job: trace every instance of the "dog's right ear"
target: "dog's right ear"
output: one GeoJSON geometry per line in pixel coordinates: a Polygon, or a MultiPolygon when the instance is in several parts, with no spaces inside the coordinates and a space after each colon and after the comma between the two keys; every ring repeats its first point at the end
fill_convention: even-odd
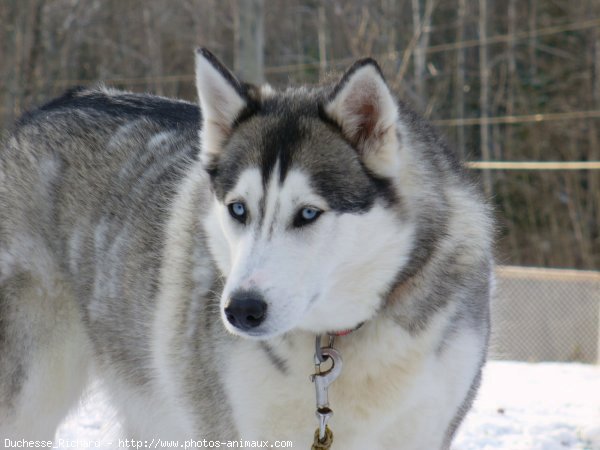
{"type": "Polygon", "coordinates": [[[230,135],[233,125],[236,120],[248,106],[247,86],[240,83],[230,71],[210,52],[204,48],[196,49],[196,80],[202,118],[200,135],[201,143],[201,149],[200,158],[205,168],[209,169],[213,167],[222,148],[223,143],[230,135]]]}

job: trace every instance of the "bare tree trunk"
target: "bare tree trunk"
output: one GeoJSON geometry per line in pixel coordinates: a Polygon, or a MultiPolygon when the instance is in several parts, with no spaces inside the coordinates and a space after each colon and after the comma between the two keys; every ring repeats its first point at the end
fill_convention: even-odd
{"type": "Polygon", "coordinates": [[[15,23],[17,24],[14,29],[15,30],[14,45],[14,77],[11,82],[13,86],[12,91],[13,100],[12,107],[12,113],[13,117],[17,117],[21,113],[23,92],[23,88],[22,81],[24,69],[24,29],[23,11],[17,7],[15,14],[15,23]]]}
{"type": "MultiPolygon", "coordinates": [[[[531,36],[529,40],[529,51],[530,73],[531,78],[534,79],[537,77],[537,55],[536,51],[537,39],[535,36],[531,36]]],[[[535,32],[537,25],[537,0],[530,0],[529,23],[529,29],[530,33],[535,32]]]]}
{"type": "Polygon", "coordinates": [[[264,82],[264,0],[235,0],[235,31],[234,66],[235,70],[243,80],[251,83],[260,84],[264,82]]]}
{"type": "MultiPolygon", "coordinates": [[[[460,119],[465,117],[464,91],[465,87],[465,48],[458,48],[456,55],[455,94],[455,116],[460,119]]],[[[465,31],[466,0],[458,0],[458,20],[456,40],[461,43],[464,39],[465,31]]],[[[463,126],[457,126],[457,144],[459,156],[464,160],[466,156],[465,141],[465,130],[463,126]]]]}
{"type": "MultiPolygon", "coordinates": [[[[509,117],[514,114],[515,93],[517,73],[516,68],[515,42],[514,35],[516,31],[516,23],[517,17],[516,12],[517,0],[509,0],[508,9],[508,34],[514,37],[508,43],[508,73],[506,113],[509,117]]],[[[510,196],[510,191],[505,173],[500,183],[502,189],[503,207],[508,217],[515,217],[516,213],[514,210],[510,196]]],[[[517,241],[517,235],[518,231],[511,222],[507,226],[511,228],[508,233],[511,249],[514,254],[515,261],[521,261],[521,249],[517,241]]],[[[512,159],[512,153],[514,144],[513,139],[513,127],[509,125],[505,128],[504,151],[503,158],[508,160],[512,159]]]]}
{"type": "Polygon", "coordinates": [[[153,22],[152,18],[155,15],[149,10],[150,4],[145,2],[142,11],[144,27],[150,62],[151,74],[154,79],[151,84],[155,93],[159,95],[164,95],[163,87],[160,79],[163,75],[163,70],[162,55],[160,42],[157,42],[157,37],[161,34],[156,30],[156,26],[153,22]]]}
{"type": "MultiPolygon", "coordinates": [[[[595,27],[592,31],[590,58],[592,67],[590,85],[592,93],[592,104],[590,109],[600,110],[600,31],[595,27]]],[[[588,182],[589,207],[588,211],[589,223],[600,224],[600,171],[594,171],[590,170],[587,174],[588,182]]],[[[589,153],[588,160],[600,160],[600,142],[599,135],[600,131],[598,127],[594,125],[594,121],[588,119],[589,153]]],[[[600,12],[600,7],[596,2],[591,5],[589,17],[597,16],[600,12]]],[[[596,261],[592,261],[592,266],[597,268],[600,264],[600,257],[598,252],[593,249],[591,254],[596,254],[596,261]]]]}
{"type": "MultiPolygon", "coordinates": [[[[0,43],[1,52],[0,55],[0,61],[4,62],[0,67],[0,75],[6,82],[0,84],[0,116],[4,120],[0,125],[5,130],[13,120],[13,116],[16,84],[16,53],[17,47],[15,39],[18,31],[18,14],[16,10],[14,2],[0,2],[1,19],[5,25],[5,29],[3,35],[7,40],[0,43]]],[[[0,139],[3,137],[0,131],[0,139]]]]}
{"type": "Polygon", "coordinates": [[[324,3],[319,3],[318,10],[318,36],[319,58],[319,65],[320,79],[323,79],[325,75],[327,67],[326,40],[326,14],[325,7],[324,3]]]}
{"type": "Polygon", "coordinates": [[[294,20],[295,32],[296,37],[295,48],[296,57],[295,59],[297,64],[301,64],[305,62],[304,57],[304,44],[302,39],[303,35],[302,30],[303,32],[303,18],[302,14],[297,14],[296,20],[294,20]]]}
{"type": "Polygon", "coordinates": [[[387,50],[390,59],[395,57],[396,50],[397,32],[396,16],[397,4],[396,0],[383,0],[382,5],[382,10],[384,11],[385,17],[387,20],[387,26],[385,31],[387,38],[387,50]]]}
{"type": "Polygon", "coordinates": [[[44,0],[38,0],[29,4],[28,16],[31,39],[27,56],[24,62],[23,83],[23,101],[26,107],[31,106],[33,93],[37,91],[36,86],[36,73],[38,69],[38,62],[42,47],[43,46],[41,33],[42,27],[42,12],[45,2],[44,0]]]}
{"type": "MultiPolygon", "coordinates": [[[[588,269],[593,268],[592,263],[592,259],[589,253],[591,240],[586,230],[587,222],[580,219],[584,216],[581,207],[583,203],[583,198],[579,191],[581,183],[577,175],[567,172],[564,176],[565,180],[564,185],[567,197],[566,204],[569,216],[572,233],[578,249],[571,248],[565,253],[571,257],[572,264],[571,267],[583,267],[588,269]]],[[[570,137],[570,154],[576,154],[578,149],[577,136],[573,133],[570,137]]],[[[557,237],[556,241],[560,241],[560,237],[557,237]]]]}
{"type": "Polygon", "coordinates": [[[207,33],[208,39],[208,44],[211,48],[215,47],[215,37],[217,33],[217,14],[218,2],[215,0],[209,0],[205,3],[207,4],[206,9],[209,15],[208,20],[208,26],[207,33]]]}
{"type": "MultiPolygon", "coordinates": [[[[421,59],[418,55],[419,54],[418,47],[418,43],[417,43],[414,54],[414,79],[415,89],[420,98],[422,99],[423,88],[422,83],[422,75],[423,63],[421,59]]],[[[413,27],[415,35],[420,35],[422,32],[421,18],[420,11],[420,0],[412,0],[412,5],[413,27]]],[[[418,37],[418,42],[420,39],[418,37]]]]}
{"type": "Polygon", "coordinates": [[[426,63],[426,52],[429,42],[431,23],[431,14],[427,12],[432,11],[434,0],[426,0],[423,16],[421,16],[420,5],[420,0],[412,0],[413,21],[414,30],[419,36],[414,53],[414,72],[416,93],[424,105],[426,96],[425,89],[426,63]]]}
{"type": "MultiPolygon", "coordinates": [[[[489,133],[489,125],[487,121],[489,117],[489,70],[488,57],[487,34],[487,0],[479,0],[479,36],[480,40],[479,53],[479,65],[481,81],[480,94],[480,105],[482,122],[480,126],[481,153],[483,160],[489,161],[491,156],[489,133]]],[[[484,190],[489,199],[492,194],[492,179],[490,171],[484,169],[483,174],[484,190]]]]}
{"type": "MultiPolygon", "coordinates": [[[[517,0],[509,0],[508,9],[508,33],[511,37],[508,47],[508,78],[507,101],[506,107],[507,115],[511,116],[514,114],[515,92],[517,73],[516,65],[515,44],[514,36],[516,32],[516,24],[517,16],[516,12],[517,0]]],[[[512,148],[512,126],[506,126],[506,145],[505,152],[510,152],[512,148]]]]}

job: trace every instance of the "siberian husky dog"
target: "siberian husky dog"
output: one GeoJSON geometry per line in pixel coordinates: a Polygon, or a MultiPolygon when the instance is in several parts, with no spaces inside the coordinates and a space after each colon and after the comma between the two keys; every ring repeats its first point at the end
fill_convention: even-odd
{"type": "Polygon", "coordinates": [[[455,156],[427,123],[394,97],[373,59],[358,60],[334,85],[277,90],[242,83],[209,52],[201,48],[195,56],[200,107],[186,102],[101,88],[73,90],[21,118],[0,149],[0,435],[3,445],[15,439],[51,439],[64,416],[77,401],[91,376],[101,378],[120,416],[125,437],[149,442],[155,439],[231,441],[249,447],[290,440],[297,449],[310,448],[317,425],[315,389],[308,376],[315,372],[315,337],[320,334],[347,334],[336,338],[335,348],[343,357],[343,371],[329,389],[334,450],[447,449],[478,389],[489,335],[489,301],[492,282],[492,224],[488,207],[455,156]]]}

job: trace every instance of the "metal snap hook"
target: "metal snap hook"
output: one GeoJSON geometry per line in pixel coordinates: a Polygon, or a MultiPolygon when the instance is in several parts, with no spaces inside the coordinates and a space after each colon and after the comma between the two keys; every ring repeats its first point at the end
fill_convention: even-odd
{"type": "Polygon", "coordinates": [[[320,354],[315,353],[316,369],[317,372],[311,376],[311,380],[315,383],[317,408],[316,415],[319,422],[318,434],[319,440],[323,441],[326,437],[328,428],[327,425],[333,413],[329,406],[328,391],[330,384],[334,382],[340,374],[342,369],[342,359],[340,353],[336,350],[330,347],[321,348],[319,344],[320,354]],[[320,372],[320,365],[331,358],[332,363],[331,367],[325,371],[320,372]]]}

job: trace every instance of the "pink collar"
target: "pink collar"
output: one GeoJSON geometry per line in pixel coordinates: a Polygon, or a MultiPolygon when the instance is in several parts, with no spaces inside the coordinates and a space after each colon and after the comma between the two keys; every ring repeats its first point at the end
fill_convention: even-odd
{"type": "Polygon", "coordinates": [[[333,336],[338,337],[345,336],[359,329],[364,323],[365,322],[361,322],[358,326],[353,329],[348,329],[339,331],[331,332],[328,333],[329,336],[333,336]]]}

